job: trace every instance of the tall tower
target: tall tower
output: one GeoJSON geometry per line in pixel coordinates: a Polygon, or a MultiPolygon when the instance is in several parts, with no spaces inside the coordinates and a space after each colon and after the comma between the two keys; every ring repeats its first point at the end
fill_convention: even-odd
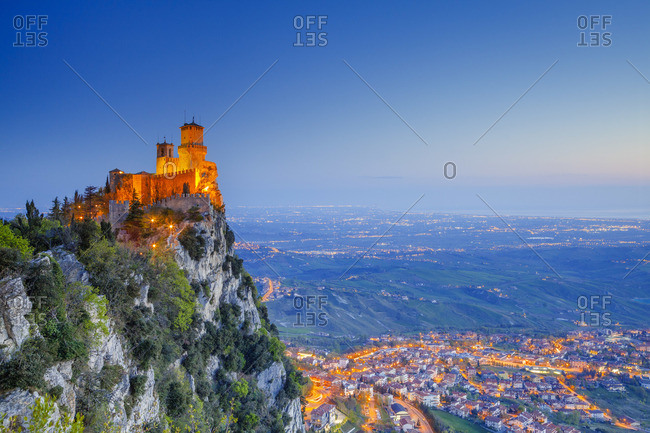
{"type": "Polygon", "coordinates": [[[179,170],[197,169],[197,183],[198,181],[198,170],[204,163],[207,152],[207,147],[203,145],[203,127],[195,123],[193,118],[192,123],[186,123],[180,127],[181,131],[181,144],[178,149],[179,155],[179,170]]]}
{"type": "Polygon", "coordinates": [[[156,174],[165,174],[175,172],[177,169],[175,160],[178,158],[174,158],[174,147],[173,143],[167,143],[165,139],[163,143],[157,143],[156,174]]]}
{"type": "Polygon", "coordinates": [[[181,145],[191,144],[203,145],[203,127],[195,123],[193,118],[191,123],[184,123],[184,125],[180,127],[181,131],[181,145]]]}

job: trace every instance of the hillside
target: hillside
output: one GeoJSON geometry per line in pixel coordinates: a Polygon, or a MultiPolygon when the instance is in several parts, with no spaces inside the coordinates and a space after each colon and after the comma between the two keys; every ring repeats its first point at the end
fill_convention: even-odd
{"type": "Polygon", "coordinates": [[[616,328],[647,327],[648,281],[650,270],[642,259],[650,246],[650,222],[646,220],[558,218],[510,216],[506,219],[527,243],[522,242],[498,217],[410,212],[393,225],[402,215],[397,212],[357,207],[317,207],[279,208],[242,208],[231,211],[231,223],[243,241],[235,246],[255,277],[264,277],[263,290],[273,289],[266,297],[270,316],[280,329],[283,339],[303,344],[318,342],[331,347],[346,347],[343,336],[368,336],[386,333],[416,333],[439,329],[459,329],[504,332],[561,333],[577,329],[581,320],[590,321],[589,325],[616,328]],[[579,303],[589,299],[602,299],[606,296],[610,302],[588,308],[579,303]],[[321,299],[320,305],[301,305],[300,299],[321,299]],[[305,321],[308,314],[326,318],[310,325],[305,321]]]}
{"type": "MultiPolygon", "coordinates": [[[[78,431],[93,432],[234,431],[264,431],[295,433],[304,431],[300,403],[300,386],[303,380],[286,357],[275,326],[269,322],[265,306],[260,303],[254,283],[233,251],[234,237],[223,214],[212,209],[204,214],[159,211],[145,236],[115,239],[111,226],[88,219],[63,226],[57,218],[45,218],[30,204],[26,215],[0,227],[0,300],[2,307],[0,382],[0,413],[5,431],[78,431]]],[[[144,228],[142,210],[134,208],[131,216],[144,228]]]]}

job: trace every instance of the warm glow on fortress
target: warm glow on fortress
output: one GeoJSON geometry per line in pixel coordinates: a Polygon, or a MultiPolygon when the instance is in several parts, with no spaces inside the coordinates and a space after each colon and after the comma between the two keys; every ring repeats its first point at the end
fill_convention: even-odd
{"type": "Polygon", "coordinates": [[[209,195],[211,203],[218,208],[223,207],[223,200],[217,182],[217,170],[216,163],[205,160],[207,148],[203,143],[203,127],[193,121],[180,127],[181,131],[181,144],[178,148],[178,157],[174,156],[174,144],[165,142],[156,144],[156,174],[143,171],[138,173],[126,173],[119,169],[115,169],[109,172],[110,192],[112,200],[119,202],[133,200],[135,194],[143,205],[150,205],[170,197],[183,194],[202,194],[209,195]]]}

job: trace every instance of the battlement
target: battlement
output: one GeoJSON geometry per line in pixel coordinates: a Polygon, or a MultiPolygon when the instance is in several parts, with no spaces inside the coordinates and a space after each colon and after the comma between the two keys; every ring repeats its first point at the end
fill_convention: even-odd
{"type": "MultiPolygon", "coordinates": [[[[154,178],[162,178],[160,177],[169,178],[167,179],[172,178],[176,176],[191,173],[193,173],[197,170],[193,168],[191,169],[182,170],[174,171],[169,171],[163,174],[152,174],[153,179],[154,178]]],[[[178,157],[174,159],[178,160],[178,157]]]]}
{"type": "Polygon", "coordinates": [[[114,200],[110,200],[109,203],[109,208],[112,206],[127,206],[127,208],[130,204],[130,201],[128,200],[124,200],[118,201],[114,200]]]}
{"type": "Polygon", "coordinates": [[[124,220],[129,212],[130,204],[130,200],[125,200],[121,201],[109,200],[109,212],[108,219],[111,225],[114,227],[121,225],[124,220]]]}
{"type": "Polygon", "coordinates": [[[201,150],[206,150],[207,152],[207,146],[197,143],[188,143],[180,145],[179,148],[186,148],[184,149],[191,148],[195,148],[201,150]]]}

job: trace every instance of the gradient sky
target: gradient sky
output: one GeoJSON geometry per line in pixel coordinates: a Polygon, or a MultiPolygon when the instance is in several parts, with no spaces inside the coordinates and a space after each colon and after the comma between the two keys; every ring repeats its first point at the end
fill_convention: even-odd
{"type": "Polygon", "coordinates": [[[650,83],[640,74],[650,77],[650,4],[646,1],[563,1],[438,2],[392,1],[200,2],[6,2],[0,14],[0,122],[3,169],[0,173],[0,209],[19,208],[32,197],[44,211],[54,196],[70,195],[90,184],[103,185],[108,171],[116,167],[128,172],[155,171],[155,143],[164,137],[178,145],[184,113],[209,127],[275,60],[279,61],[205,136],[209,159],[217,162],[221,191],[230,210],[240,206],[355,204],[405,210],[423,193],[418,210],[490,213],[477,193],[503,214],[517,214],[649,217],[650,213],[650,83]],[[46,48],[15,47],[14,15],[48,15],[46,48]],[[611,47],[579,47],[579,15],[612,15],[611,47]],[[327,47],[293,47],[297,31],[292,24],[296,15],[327,15],[327,47]],[[428,147],[348,68],[344,59],[428,142],[428,147]],[[68,62],[149,144],[145,144],[63,62],[68,62]],[[557,59],[557,63],[479,142],[472,145],[557,59]],[[457,165],[457,177],[450,181],[443,176],[443,165],[450,160],[457,165]]]}

